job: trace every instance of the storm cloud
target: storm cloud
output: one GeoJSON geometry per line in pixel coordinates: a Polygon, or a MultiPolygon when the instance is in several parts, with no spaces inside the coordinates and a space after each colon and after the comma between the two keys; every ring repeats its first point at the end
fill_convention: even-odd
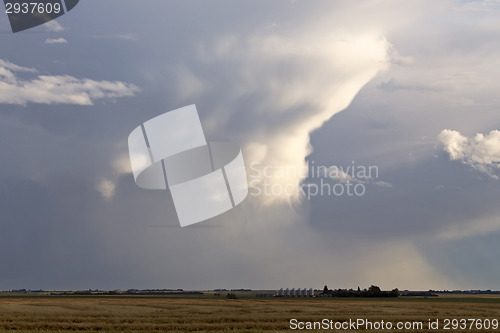
{"type": "Polygon", "coordinates": [[[498,10],[488,2],[372,1],[349,2],[311,1],[108,1],[88,0],[72,15],[65,15],[51,25],[13,36],[5,19],[0,19],[2,47],[0,58],[0,210],[0,265],[9,268],[0,280],[0,288],[69,288],[240,288],[321,287],[326,284],[333,288],[379,285],[383,288],[417,289],[498,288],[498,242],[499,224],[497,166],[498,93],[496,89],[500,58],[498,10]],[[251,196],[234,210],[193,227],[180,229],[171,197],[167,191],[148,191],[135,187],[127,155],[127,136],[142,122],[168,111],[196,103],[208,141],[228,140],[242,145],[245,163],[302,170],[288,179],[273,173],[267,178],[273,184],[298,186],[318,182],[304,166],[313,164],[338,169],[353,165],[378,167],[377,178],[365,180],[343,175],[322,180],[343,186],[349,181],[367,187],[363,197],[319,196],[312,198],[281,196],[251,196]],[[69,43],[47,44],[47,40],[63,40],[69,43]]]}

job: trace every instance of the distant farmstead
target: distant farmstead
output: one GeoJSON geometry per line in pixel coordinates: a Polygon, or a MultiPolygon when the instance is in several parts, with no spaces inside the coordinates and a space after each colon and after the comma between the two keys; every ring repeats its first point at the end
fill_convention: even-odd
{"type": "Polygon", "coordinates": [[[276,290],[275,297],[316,297],[319,292],[320,291],[314,290],[311,288],[307,289],[307,288],[300,289],[302,288],[296,288],[298,289],[292,288],[291,290],[288,288],[285,289],[281,288],[278,290],[276,290]]]}

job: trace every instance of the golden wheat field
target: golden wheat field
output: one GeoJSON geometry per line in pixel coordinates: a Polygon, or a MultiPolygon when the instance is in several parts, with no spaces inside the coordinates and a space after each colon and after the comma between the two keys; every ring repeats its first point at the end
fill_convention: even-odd
{"type": "MultiPolygon", "coordinates": [[[[430,319],[478,318],[487,319],[500,318],[500,299],[469,298],[451,299],[396,299],[392,300],[344,299],[222,299],[146,297],[3,297],[0,300],[0,331],[33,332],[187,332],[195,331],[212,332],[257,332],[290,331],[290,319],[301,321],[320,321],[326,318],[339,322],[365,318],[372,321],[382,320],[394,322],[403,321],[419,321],[426,322],[430,319]]],[[[499,330],[472,329],[466,332],[494,332],[499,330]]],[[[455,332],[441,329],[432,332],[455,332]]],[[[430,332],[427,328],[421,332],[430,332]]],[[[361,330],[368,333],[373,330],[361,330]]]]}

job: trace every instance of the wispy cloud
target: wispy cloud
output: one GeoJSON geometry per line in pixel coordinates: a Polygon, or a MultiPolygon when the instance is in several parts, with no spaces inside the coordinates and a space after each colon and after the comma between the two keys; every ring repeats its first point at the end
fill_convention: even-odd
{"type": "Polygon", "coordinates": [[[466,1],[461,5],[455,8],[458,10],[465,11],[487,12],[494,11],[499,11],[500,9],[500,2],[497,0],[485,0],[479,1],[476,0],[472,1],[466,1]]]}
{"type": "Polygon", "coordinates": [[[387,81],[379,83],[377,86],[378,89],[386,92],[394,92],[404,90],[409,91],[424,92],[428,93],[429,92],[439,91],[443,89],[426,85],[416,83],[412,84],[408,84],[402,83],[395,79],[392,78],[387,81]]]}
{"type": "Polygon", "coordinates": [[[62,38],[49,38],[44,42],[47,44],[61,44],[68,43],[68,41],[66,39],[62,38]]]}
{"type": "Polygon", "coordinates": [[[108,172],[106,176],[101,178],[100,179],[95,186],[95,190],[100,193],[101,197],[106,200],[110,200],[115,196],[116,190],[116,185],[120,176],[124,174],[131,174],[132,172],[129,156],[128,153],[115,157],[111,164],[111,172],[108,172]]]}
{"type": "Polygon", "coordinates": [[[45,31],[54,32],[60,32],[65,30],[65,28],[55,20],[53,20],[44,24],[43,27],[47,30],[45,31]]]}
{"type": "Polygon", "coordinates": [[[132,96],[139,91],[138,87],[132,84],[119,81],[98,81],[85,78],[82,79],[67,75],[39,75],[29,79],[21,78],[16,74],[20,72],[37,73],[35,69],[18,66],[5,60],[0,60],[0,103],[25,105],[28,103],[51,104],[63,104],[92,105],[96,100],[103,99],[110,99],[128,96],[132,96]]]}
{"type": "Polygon", "coordinates": [[[373,184],[379,186],[388,188],[392,188],[392,184],[388,182],[378,180],[378,167],[362,167],[358,169],[353,165],[345,167],[341,166],[336,166],[334,165],[327,168],[322,169],[324,174],[322,175],[324,178],[328,178],[334,181],[341,183],[348,183],[346,182],[361,184],[373,184]]]}
{"type": "Polygon", "coordinates": [[[102,179],[96,186],[96,189],[101,195],[104,199],[109,200],[115,195],[116,185],[111,181],[106,179],[102,179]]]}
{"type": "Polygon", "coordinates": [[[131,40],[137,40],[137,36],[134,34],[106,34],[104,35],[94,35],[93,37],[97,39],[112,39],[131,40]]]}
{"type": "Polygon", "coordinates": [[[484,235],[490,233],[498,232],[500,229],[500,222],[497,215],[481,217],[477,219],[468,220],[464,222],[446,226],[444,229],[436,233],[435,238],[442,240],[446,240],[461,239],[475,236],[484,235]]]}
{"type": "Polygon", "coordinates": [[[388,57],[390,62],[395,65],[406,66],[412,65],[416,63],[416,59],[414,57],[408,56],[402,56],[399,52],[395,47],[391,45],[388,49],[388,57]]]}
{"type": "Polygon", "coordinates": [[[0,68],[5,69],[3,70],[8,70],[22,72],[28,72],[35,73],[38,71],[36,70],[37,69],[20,66],[19,66],[8,61],[0,59],[0,68]]]}

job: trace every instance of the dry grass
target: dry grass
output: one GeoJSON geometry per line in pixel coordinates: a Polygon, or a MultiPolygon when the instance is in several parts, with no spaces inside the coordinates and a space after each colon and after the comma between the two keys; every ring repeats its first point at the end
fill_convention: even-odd
{"type": "Polygon", "coordinates": [[[471,301],[467,299],[444,300],[370,300],[298,299],[241,299],[237,300],[181,298],[151,298],[143,297],[131,298],[117,297],[101,298],[55,297],[35,298],[19,297],[15,298],[0,298],[0,331],[34,332],[66,332],[70,331],[93,332],[178,332],[194,331],[215,332],[227,331],[246,332],[261,332],[289,330],[289,319],[294,318],[304,321],[319,321],[325,318],[341,321],[360,318],[366,318],[373,321],[378,320],[392,321],[419,320],[427,322],[428,318],[500,318],[500,306],[499,299],[492,300],[478,299],[471,301]]]}

